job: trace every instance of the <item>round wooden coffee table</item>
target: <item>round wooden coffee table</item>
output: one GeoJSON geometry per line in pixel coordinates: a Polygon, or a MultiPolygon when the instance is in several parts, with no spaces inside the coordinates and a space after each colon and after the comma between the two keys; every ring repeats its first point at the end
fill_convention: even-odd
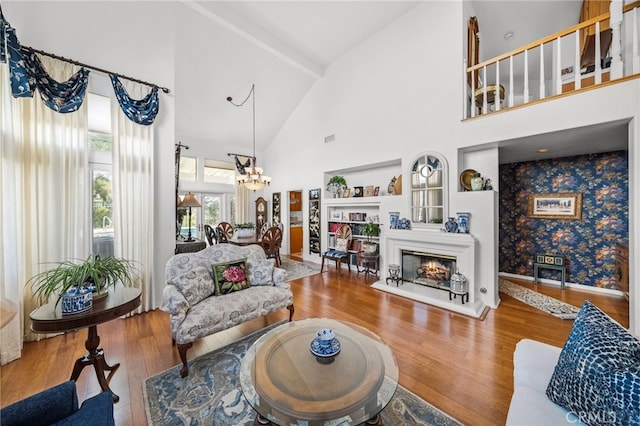
{"type": "Polygon", "coordinates": [[[382,424],[379,415],[394,395],[398,382],[398,368],[390,348],[375,334],[364,328],[347,322],[328,319],[308,319],[284,324],[272,330],[256,341],[248,351],[242,362],[240,376],[242,390],[246,399],[258,413],[254,424],[306,424],[310,426],[332,424],[382,424]],[[318,358],[310,351],[310,345],[315,336],[316,331],[324,328],[333,329],[340,344],[340,351],[333,359],[318,358]]]}

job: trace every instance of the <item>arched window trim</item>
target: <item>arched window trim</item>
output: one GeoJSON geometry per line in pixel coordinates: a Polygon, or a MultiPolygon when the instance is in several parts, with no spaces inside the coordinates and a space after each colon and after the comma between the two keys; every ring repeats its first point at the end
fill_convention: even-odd
{"type": "Polygon", "coordinates": [[[443,199],[442,210],[443,222],[449,215],[449,183],[448,162],[442,153],[434,151],[425,151],[416,155],[408,164],[405,171],[407,192],[408,215],[411,221],[412,228],[438,230],[443,227],[443,223],[427,223],[413,221],[413,186],[412,171],[415,163],[421,159],[426,159],[427,156],[435,157],[442,163],[442,195],[443,199]]]}

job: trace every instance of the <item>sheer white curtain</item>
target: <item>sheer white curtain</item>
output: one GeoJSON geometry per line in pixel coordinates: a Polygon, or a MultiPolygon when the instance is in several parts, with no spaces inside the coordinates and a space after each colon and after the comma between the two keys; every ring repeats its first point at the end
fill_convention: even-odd
{"type": "MultiPolygon", "coordinates": [[[[89,252],[90,190],[87,162],[87,118],[86,101],[77,112],[65,114],[54,112],[42,102],[37,94],[34,98],[12,99],[10,92],[7,64],[0,64],[1,140],[2,159],[0,163],[0,200],[2,205],[0,227],[2,242],[0,253],[0,295],[18,304],[18,315],[1,331],[0,360],[2,364],[20,357],[23,340],[35,340],[39,336],[29,331],[29,313],[37,307],[37,301],[32,298],[32,292],[25,284],[31,276],[51,266],[45,262],[57,262],[68,259],[85,258],[89,252]]],[[[53,78],[64,82],[78,69],[73,65],[47,57],[41,57],[44,67],[53,78]]]]}
{"type": "MultiPolygon", "coordinates": [[[[153,126],[145,126],[134,123],[125,116],[114,96],[112,102],[113,177],[114,223],[115,234],[114,243],[114,255],[136,262],[140,277],[135,284],[142,290],[141,303],[138,313],[153,309],[154,292],[162,292],[163,284],[154,289],[152,272],[153,268],[154,191],[153,176],[154,141],[153,126]]],[[[149,93],[149,86],[122,80],[125,88],[132,99],[141,99],[149,93]]]]}
{"type": "Polygon", "coordinates": [[[236,223],[239,224],[250,222],[249,215],[249,211],[250,191],[243,185],[236,185],[236,223]]]}

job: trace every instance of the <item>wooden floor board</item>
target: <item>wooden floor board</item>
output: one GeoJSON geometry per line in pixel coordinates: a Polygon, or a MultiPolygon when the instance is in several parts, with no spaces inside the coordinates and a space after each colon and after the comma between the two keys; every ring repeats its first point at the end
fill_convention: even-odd
{"type": "MultiPolygon", "coordinates": [[[[504,424],[513,387],[513,353],[516,343],[523,338],[530,338],[559,346],[565,342],[573,321],[561,320],[502,294],[499,308],[490,310],[483,321],[373,289],[364,282],[364,275],[344,269],[339,277],[334,267],[321,274],[302,278],[291,283],[295,302],[295,319],[322,317],[341,319],[366,327],[376,333],[393,349],[400,372],[400,384],[466,424],[481,425],[504,424]]],[[[100,324],[98,331],[108,364],[122,363],[112,382],[112,387],[121,399],[115,406],[116,423],[121,426],[146,424],[146,418],[142,388],[144,379],[180,363],[177,349],[172,345],[168,315],[160,310],[100,324]]],[[[37,342],[25,343],[22,358],[0,367],[0,406],[5,406],[68,379],[75,359],[84,354],[85,329],[37,342]]],[[[628,302],[621,297],[569,289],[563,291],[554,286],[519,281],[523,286],[578,306],[587,298],[623,325],[628,327],[628,302]]],[[[283,310],[195,342],[189,353],[190,360],[268,325],[287,318],[289,311],[283,310]]],[[[78,381],[78,393],[81,401],[97,393],[99,386],[92,368],[85,368],[78,381]]]]}

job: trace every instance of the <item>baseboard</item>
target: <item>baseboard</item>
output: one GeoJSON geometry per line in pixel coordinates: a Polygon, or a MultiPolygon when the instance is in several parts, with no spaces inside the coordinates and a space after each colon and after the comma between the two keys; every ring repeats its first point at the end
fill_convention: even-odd
{"type": "MultiPolygon", "coordinates": [[[[576,283],[566,282],[564,286],[574,288],[578,290],[596,293],[620,296],[624,295],[622,291],[618,290],[594,287],[576,283]]],[[[525,276],[521,275],[502,272],[499,272],[498,276],[500,277],[511,278],[533,282],[534,278],[530,276],[525,276]]],[[[555,280],[545,279],[539,278],[538,281],[540,283],[561,287],[561,281],[555,280]]]]}

